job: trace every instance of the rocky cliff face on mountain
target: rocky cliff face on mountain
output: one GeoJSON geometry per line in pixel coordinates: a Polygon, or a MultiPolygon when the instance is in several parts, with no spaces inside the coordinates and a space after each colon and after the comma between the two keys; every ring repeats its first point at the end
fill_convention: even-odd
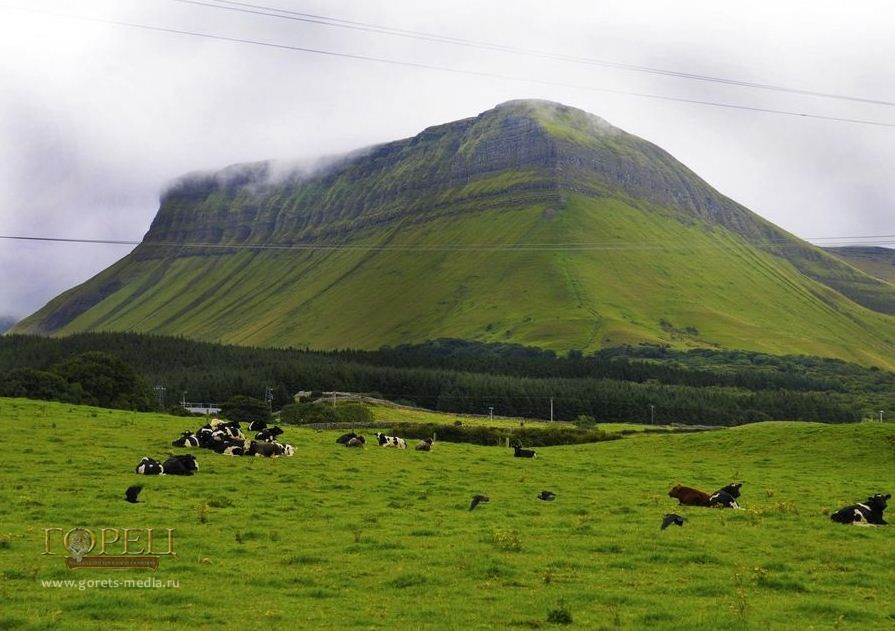
{"type": "Polygon", "coordinates": [[[185,176],[167,190],[143,243],[130,255],[81,286],[70,290],[15,327],[14,331],[59,334],[87,330],[137,330],[248,344],[330,347],[367,347],[448,336],[493,341],[518,341],[562,350],[646,341],[829,354],[873,362],[879,351],[847,349],[856,334],[867,345],[895,344],[895,287],[793,237],[715,190],[662,149],[581,110],[543,101],[511,101],[474,117],[426,129],[416,136],[301,167],[263,162],[185,176]],[[815,332],[796,330],[811,321],[815,332]]]}

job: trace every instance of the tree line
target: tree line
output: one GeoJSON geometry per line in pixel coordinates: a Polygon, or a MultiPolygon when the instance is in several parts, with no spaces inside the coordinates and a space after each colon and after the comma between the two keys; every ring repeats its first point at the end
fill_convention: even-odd
{"type": "Polygon", "coordinates": [[[136,372],[142,384],[142,395],[109,402],[138,409],[156,404],[152,386],[164,386],[168,407],[182,398],[197,402],[222,402],[240,394],[261,399],[270,386],[275,410],[291,402],[298,391],[347,391],[367,394],[435,410],[481,414],[492,408],[495,414],[549,419],[552,399],[553,418],[560,420],[593,419],[597,421],[670,422],[726,425],[759,420],[777,419],[843,422],[857,421],[895,405],[895,374],[827,358],[770,355],[745,351],[692,350],[683,351],[657,346],[618,347],[587,355],[577,350],[561,356],[552,351],[521,346],[445,340],[366,351],[319,351],[226,346],[178,338],[124,333],[77,334],[59,339],[28,336],[0,337],[0,395],[21,396],[23,369],[61,376],[77,396],[76,380],[62,376],[57,366],[87,353],[103,352],[136,372]]]}

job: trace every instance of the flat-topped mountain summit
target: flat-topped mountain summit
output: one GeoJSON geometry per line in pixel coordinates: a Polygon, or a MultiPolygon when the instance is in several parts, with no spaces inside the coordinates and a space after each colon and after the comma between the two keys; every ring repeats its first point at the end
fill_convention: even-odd
{"type": "Polygon", "coordinates": [[[306,165],[261,162],[184,176],[164,192],[158,212],[141,244],[130,254],[86,283],[67,291],[15,326],[12,332],[60,335],[81,331],[120,330],[148,332],[249,345],[325,348],[366,348],[445,337],[525,343],[564,351],[642,342],[826,355],[892,367],[895,348],[895,286],[792,236],[718,192],[664,150],[583,111],[551,102],[523,100],[505,103],[474,117],[431,127],[414,136],[306,165]]]}

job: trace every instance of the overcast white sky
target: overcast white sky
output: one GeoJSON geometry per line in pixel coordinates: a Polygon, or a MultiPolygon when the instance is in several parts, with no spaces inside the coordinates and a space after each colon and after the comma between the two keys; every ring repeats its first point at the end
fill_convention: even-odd
{"type": "MultiPolygon", "coordinates": [[[[477,114],[511,98],[545,98],[581,108],[665,148],[725,194],[802,238],[895,234],[895,127],[869,126],[637,98],[573,87],[477,76],[290,51],[75,19],[60,14],[132,23],[581,86],[643,92],[895,124],[895,107],[826,99],[645,74],[254,15],[171,0],[0,0],[0,235],[140,240],[156,213],[160,191],[181,173],[264,159],[305,159],[414,135],[425,127],[477,114]]],[[[895,102],[895,5],[887,1],[721,3],[716,0],[543,2],[534,0],[470,1],[240,0],[252,4],[522,48],[895,102]]],[[[130,251],[123,246],[24,242],[0,239],[0,315],[26,316],[63,291],[95,274],[130,251]]]]}

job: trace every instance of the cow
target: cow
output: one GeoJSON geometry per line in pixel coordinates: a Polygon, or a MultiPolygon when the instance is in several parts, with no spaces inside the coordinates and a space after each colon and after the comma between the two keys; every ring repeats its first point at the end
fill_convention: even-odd
{"type": "Polygon", "coordinates": [[[198,471],[198,464],[194,456],[190,454],[173,456],[164,462],[162,466],[165,473],[169,475],[182,475],[191,476],[194,472],[198,471]]]}
{"type": "Polygon", "coordinates": [[[250,422],[247,428],[249,432],[258,432],[262,430],[267,428],[267,422],[263,420],[256,420],[250,422]]]}
{"type": "Polygon", "coordinates": [[[740,509],[735,497],[726,491],[718,491],[710,496],[708,502],[709,507],[723,508],[740,509]]]}
{"type": "Polygon", "coordinates": [[[735,483],[731,483],[715,492],[717,493],[725,492],[735,498],[739,498],[740,494],[740,490],[742,486],[743,482],[739,482],[735,483]]]}
{"type": "Polygon", "coordinates": [[[712,507],[717,507],[739,509],[740,507],[736,501],[740,494],[740,490],[742,482],[732,483],[718,490],[709,497],[708,505],[712,507]]]}
{"type": "Polygon", "coordinates": [[[143,457],[135,469],[136,474],[149,475],[164,475],[165,473],[161,463],[158,461],[148,457],[143,457]]]}
{"type": "Polygon", "coordinates": [[[224,455],[236,456],[240,456],[244,455],[244,447],[240,445],[232,445],[225,448],[221,453],[224,455]]]}
{"type": "Polygon", "coordinates": [[[280,427],[274,426],[273,427],[264,429],[257,433],[254,438],[257,441],[271,442],[275,440],[276,436],[280,435],[284,432],[280,427]]]}
{"type": "Polygon", "coordinates": [[[359,435],[354,432],[350,432],[339,436],[336,440],[336,444],[347,444],[350,440],[359,436],[359,435]]]}
{"type": "Polygon", "coordinates": [[[240,429],[241,427],[239,421],[232,421],[225,424],[222,428],[227,434],[230,438],[245,439],[240,429]]]}
{"type": "Polygon", "coordinates": [[[698,506],[709,506],[709,500],[711,496],[707,493],[693,488],[680,485],[676,485],[669,491],[668,496],[679,499],[679,505],[698,506]]]}
{"type": "Polygon", "coordinates": [[[241,453],[244,449],[244,442],[246,441],[232,438],[226,438],[214,441],[207,447],[220,454],[237,455],[242,455],[242,453],[236,454],[233,453],[233,448],[239,448],[241,453]]]}
{"type": "Polygon", "coordinates": [[[345,448],[363,448],[365,444],[365,438],[361,435],[356,435],[348,440],[345,444],[345,448]]]}
{"type": "Polygon", "coordinates": [[[428,452],[431,451],[433,445],[433,441],[431,438],[427,438],[422,440],[416,445],[415,450],[420,451],[424,451],[428,452]]]}
{"type": "Polygon", "coordinates": [[[268,457],[277,457],[283,454],[283,446],[277,443],[258,441],[250,441],[249,448],[245,451],[245,455],[249,456],[268,457]]]}
{"type": "Polygon", "coordinates": [[[877,493],[870,497],[864,502],[851,505],[842,508],[835,512],[830,516],[833,521],[839,523],[867,526],[884,525],[888,524],[883,518],[883,513],[887,505],[887,500],[891,498],[891,494],[884,495],[877,493]]]}
{"type": "Polygon", "coordinates": [[[528,449],[524,449],[520,446],[516,445],[512,448],[514,448],[514,457],[521,458],[532,458],[536,457],[536,451],[528,449]]]}
{"type": "Polygon", "coordinates": [[[388,436],[382,433],[376,433],[378,442],[381,447],[388,447],[400,449],[406,449],[406,443],[404,439],[393,436],[388,436]]]}
{"type": "Polygon", "coordinates": [[[179,447],[196,447],[200,445],[200,441],[198,436],[192,432],[188,431],[184,431],[178,439],[172,441],[172,446],[179,447]]]}

